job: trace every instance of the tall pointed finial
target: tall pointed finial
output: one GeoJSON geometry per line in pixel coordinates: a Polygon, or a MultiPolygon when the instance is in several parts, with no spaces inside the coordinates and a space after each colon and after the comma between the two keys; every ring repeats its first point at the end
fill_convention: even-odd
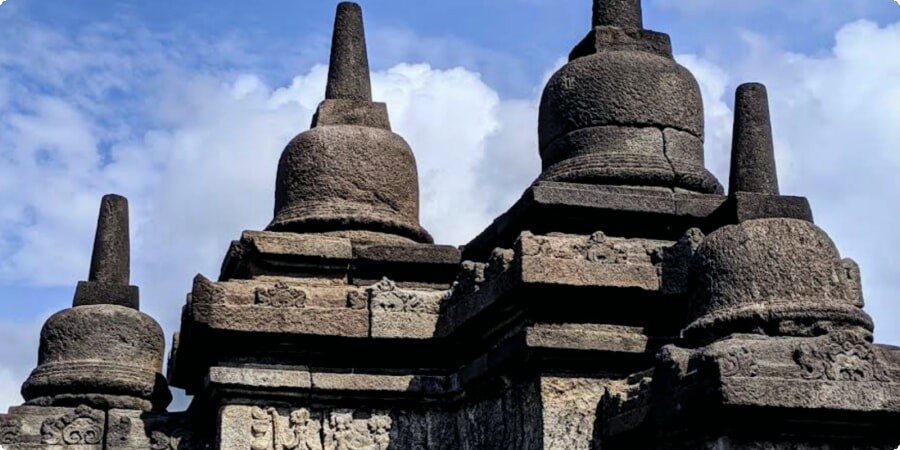
{"type": "Polygon", "coordinates": [[[128,202],[126,198],[115,194],[108,194],[102,198],[99,212],[88,281],[78,282],[72,306],[104,304],[119,305],[139,309],[139,296],[138,287],[130,285],[130,254],[128,202]]]}
{"type": "Polygon", "coordinates": [[[330,63],[325,99],[341,99],[367,101],[372,101],[371,85],[361,5],[350,2],[343,2],[338,5],[333,34],[330,63]]]}
{"type": "Polygon", "coordinates": [[[88,281],[116,285],[128,285],[130,280],[130,256],[128,202],[126,198],[115,194],[107,194],[102,199],[99,214],[88,281]]]}
{"type": "Polygon", "coordinates": [[[766,86],[758,83],[746,83],[737,88],[735,102],[735,114],[729,188],[730,193],[745,192],[779,195],[779,190],[774,152],[774,146],[766,86]]]}
{"type": "Polygon", "coordinates": [[[594,0],[593,15],[593,26],[614,26],[624,28],[643,28],[642,7],[641,0],[594,0]]]}

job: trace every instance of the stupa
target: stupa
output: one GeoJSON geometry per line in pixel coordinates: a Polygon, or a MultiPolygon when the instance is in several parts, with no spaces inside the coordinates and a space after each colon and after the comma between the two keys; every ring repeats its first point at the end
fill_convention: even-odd
{"type": "Polygon", "coordinates": [[[387,104],[373,102],[361,8],[353,3],[338,4],[326,94],[309,129],[289,142],[279,162],[273,220],[264,231],[246,231],[228,247],[217,281],[198,275],[186,300],[164,378],[160,375],[163,345],[160,327],[138,311],[137,288],[129,286],[126,202],[120,197],[104,197],[89,280],[78,285],[73,307],[49,319],[42,335],[38,366],[22,388],[26,402],[0,417],[0,446],[6,449],[436,450],[465,449],[895,449],[900,440],[900,349],[873,343],[873,321],[864,311],[859,269],[815,223],[806,198],[780,195],[766,88],[750,83],[737,88],[729,193],[703,165],[703,103],[695,77],[673,59],[668,35],[644,29],[640,0],[595,0],[592,28],[545,87],[538,126],[542,171],[513,206],[463,248],[436,244],[419,223],[418,177],[413,153],[406,141],[391,131],[387,104]],[[170,383],[194,397],[187,412],[166,412],[170,383]]]}

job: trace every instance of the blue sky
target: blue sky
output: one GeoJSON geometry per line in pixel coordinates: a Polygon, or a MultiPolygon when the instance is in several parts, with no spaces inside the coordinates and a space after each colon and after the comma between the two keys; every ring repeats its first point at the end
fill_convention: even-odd
{"type": "MultiPolygon", "coordinates": [[[[169,336],[175,331],[179,309],[195,272],[215,277],[228,243],[244,229],[260,229],[271,217],[275,164],[285,142],[305,128],[322,94],[335,1],[110,1],[8,0],[0,6],[0,318],[0,338],[17,344],[0,351],[0,404],[18,403],[17,389],[35,362],[39,325],[49,314],[69,305],[76,281],[86,278],[97,207],[103,192],[126,194],[132,201],[133,282],[141,286],[144,309],[159,319],[169,336]]],[[[743,81],[761,81],[769,84],[783,192],[810,197],[818,223],[834,238],[843,254],[860,262],[869,312],[876,318],[878,340],[900,345],[894,294],[900,292],[898,216],[900,149],[900,6],[890,0],[644,0],[646,27],[671,34],[678,60],[693,70],[702,86],[707,115],[707,166],[726,181],[733,89],[743,81]]],[[[537,175],[536,108],[543,82],[589,28],[590,0],[362,0],[365,12],[376,98],[388,102],[394,127],[410,141],[419,161],[423,223],[442,242],[462,244],[510,204],[537,175]]]]}

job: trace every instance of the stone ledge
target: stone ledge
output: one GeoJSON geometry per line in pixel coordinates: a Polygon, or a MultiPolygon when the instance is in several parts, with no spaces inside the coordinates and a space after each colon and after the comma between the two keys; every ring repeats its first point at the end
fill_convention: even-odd
{"type": "Polygon", "coordinates": [[[284,388],[307,389],[312,387],[312,379],[309,370],[288,370],[267,368],[227,367],[215,366],[210,368],[207,380],[207,385],[228,385],[249,386],[267,388],[284,388]]]}
{"type": "Polygon", "coordinates": [[[336,308],[288,308],[199,304],[194,304],[189,307],[189,318],[194,322],[219,330],[259,333],[287,333],[301,335],[312,335],[354,337],[369,337],[369,312],[364,309],[336,308]]]}
{"type": "Polygon", "coordinates": [[[391,392],[399,394],[422,394],[443,396],[453,391],[453,376],[431,375],[402,375],[336,372],[313,372],[303,369],[288,370],[270,367],[237,368],[216,366],[211,368],[207,376],[206,389],[237,389],[242,391],[255,390],[275,390],[298,394],[334,395],[340,392],[374,393],[381,392],[391,392]]]}
{"type": "Polygon", "coordinates": [[[746,377],[730,377],[722,380],[720,387],[722,395],[722,404],[727,406],[780,408],[818,410],[863,411],[894,411],[900,418],[900,383],[853,381],[812,380],[746,377]]]}
{"type": "Polygon", "coordinates": [[[648,351],[649,338],[642,328],[621,326],[593,324],[535,324],[526,329],[526,341],[529,347],[551,349],[559,349],[638,353],[644,353],[648,351]]]}
{"type": "Polygon", "coordinates": [[[547,284],[573,286],[615,288],[634,288],[649,291],[658,291],[661,285],[658,269],[651,265],[640,265],[596,264],[586,261],[579,261],[563,260],[541,257],[523,257],[521,263],[521,278],[523,283],[547,284]]]}
{"type": "Polygon", "coordinates": [[[319,276],[344,277],[352,257],[351,239],[324,235],[261,231],[244,231],[239,241],[233,242],[223,262],[220,277],[223,281],[233,279],[249,278],[260,275],[296,272],[300,274],[309,273],[319,276]]]}
{"type": "Polygon", "coordinates": [[[375,392],[379,391],[394,392],[409,392],[413,391],[413,385],[417,377],[410,375],[381,375],[338,373],[312,373],[312,387],[317,390],[346,391],[362,391],[375,392]]]}
{"type": "Polygon", "coordinates": [[[200,275],[195,278],[191,296],[191,304],[214,304],[232,306],[279,307],[348,309],[367,309],[367,294],[364,288],[342,284],[331,284],[317,280],[304,280],[285,278],[264,277],[252,280],[238,280],[219,282],[213,282],[200,275]]]}
{"type": "Polygon", "coordinates": [[[521,233],[526,230],[539,234],[553,231],[576,234],[590,234],[601,229],[611,236],[639,236],[651,239],[677,240],[690,228],[698,228],[707,233],[719,227],[710,219],[728,198],[722,195],[678,193],[669,189],[608,186],[558,182],[539,182],[530,187],[516,203],[463,248],[463,260],[486,261],[495,248],[510,248],[521,233]]]}
{"type": "Polygon", "coordinates": [[[353,244],[353,259],[350,271],[351,283],[358,285],[373,284],[385,277],[404,286],[411,287],[431,287],[445,290],[454,279],[458,271],[460,262],[460,251],[455,247],[443,245],[421,244],[353,244]]]}
{"type": "Polygon", "coordinates": [[[308,234],[266,231],[245,231],[239,241],[234,241],[223,263],[219,280],[226,281],[270,277],[347,282],[359,286],[371,284],[387,277],[405,286],[447,288],[457,273],[460,260],[460,250],[453,246],[416,243],[408,239],[372,232],[360,232],[308,234]]]}
{"type": "Polygon", "coordinates": [[[522,232],[510,249],[496,249],[487,263],[467,262],[446,303],[438,328],[439,336],[447,336],[488,309],[497,305],[546,306],[547,302],[530,295],[537,289],[552,289],[569,288],[567,296],[594,295],[599,293],[664,297],[683,293],[686,288],[687,261],[703,234],[696,230],[690,230],[676,242],[664,240],[608,237],[601,233],[586,235],[575,235],[559,233],[536,235],[530,232],[522,232]]]}

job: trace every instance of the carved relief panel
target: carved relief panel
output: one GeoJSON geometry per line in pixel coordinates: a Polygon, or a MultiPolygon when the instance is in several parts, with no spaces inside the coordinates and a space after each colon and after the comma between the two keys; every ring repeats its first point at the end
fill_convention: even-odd
{"type": "Polygon", "coordinates": [[[321,421],[305,408],[296,409],[285,415],[281,414],[276,408],[268,408],[254,407],[251,412],[252,420],[250,429],[252,437],[250,450],[322,450],[321,421]]]}
{"type": "Polygon", "coordinates": [[[41,443],[48,445],[100,445],[104,437],[104,430],[105,414],[101,411],[92,409],[86,406],[80,406],[70,413],[57,418],[49,418],[44,421],[41,427],[41,443]]]}
{"type": "Polygon", "coordinates": [[[350,411],[332,411],[321,413],[305,408],[287,410],[275,407],[227,407],[233,411],[223,414],[223,421],[232,423],[222,423],[220,449],[238,449],[233,443],[239,441],[246,442],[240,449],[245,450],[388,450],[392,420],[387,414],[363,414],[350,411]],[[236,440],[227,436],[234,430],[236,426],[244,426],[245,438],[236,440]],[[233,413],[235,408],[250,408],[246,415],[233,413]],[[247,420],[239,420],[240,416],[244,416],[247,420]]]}
{"type": "Polygon", "coordinates": [[[367,418],[355,418],[352,412],[347,411],[339,412],[330,412],[325,428],[324,439],[324,450],[387,450],[390,442],[389,434],[392,424],[392,420],[389,416],[382,414],[374,414],[367,418]]]}

